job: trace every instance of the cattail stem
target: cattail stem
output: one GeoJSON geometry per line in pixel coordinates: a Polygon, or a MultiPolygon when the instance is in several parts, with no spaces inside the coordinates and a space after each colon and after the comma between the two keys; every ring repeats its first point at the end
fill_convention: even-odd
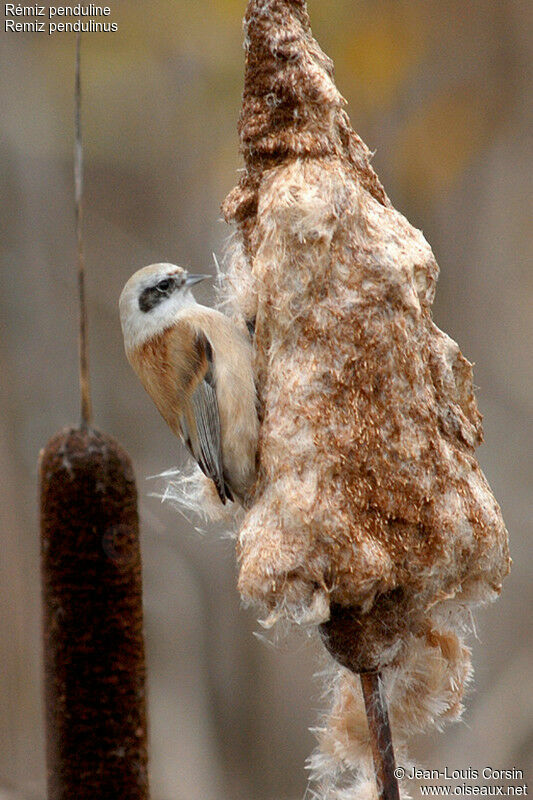
{"type": "Polygon", "coordinates": [[[381,674],[378,664],[380,649],[391,645],[391,622],[398,597],[394,590],[375,599],[375,607],[377,613],[364,614],[353,608],[346,608],[332,603],[330,610],[330,619],[320,626],[322,641],[332,656],[344,667],[360,677],[370,737],[378,795],[381,800],[399,800],[399,790],[395,772],[395,761],[392,734],[389,721],[387,702],[383,688],[381,674]],[[368,640],[372,637],[381,646],[373,651],[368,649],[368,640]]]}
{"type": "Polygon", "coordinates": [[[400,800],[399,789],[395,771],[395,760],[393,744],[386,699],[384,693],[380,671],[361,673],[360,677],[371,741],[377,787],[380,800],[400,800]]]}
{"type": "Polygon", "coordinates": [[[79,316],[79,377],[81,408],[81,427],[88,427],[92,421],[92,410],[88,361],[88,329],[85,284],[85,266],[83,246],[83,156],[81,125],[81,35],[78,31],[76,41],[75,82],[75,137],[74,160],[75,204],[78,278],[79,316]]]}

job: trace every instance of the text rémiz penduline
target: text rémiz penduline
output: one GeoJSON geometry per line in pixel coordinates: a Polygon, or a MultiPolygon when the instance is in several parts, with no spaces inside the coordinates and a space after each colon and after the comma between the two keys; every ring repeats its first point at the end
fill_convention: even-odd
{"type": "Polygon", "coordinates": [[[106,21],[99,21],[92,19],[81,19],[85,17],[108,17],[111,12],[110,6],[99,6],[91,4],[84,5],[80,4],[72,6],[52,6],[48,7],[37,5],[28,6],[14,3],[4,3],[5,31],[22,32],[43,32],[48,31],[49,34],[57,32],[113,32],[118,30],[117,23],[106,21]],[[28,17],[35,18],[44,17],[50,19],[54,18],[54,22],[46,23],[38,19],[34,19],[30,22],[18,20],[17,17],[28,17]],[[76,21],[64,22],[57,19],[63,17],[76,17],[76,21]]]}

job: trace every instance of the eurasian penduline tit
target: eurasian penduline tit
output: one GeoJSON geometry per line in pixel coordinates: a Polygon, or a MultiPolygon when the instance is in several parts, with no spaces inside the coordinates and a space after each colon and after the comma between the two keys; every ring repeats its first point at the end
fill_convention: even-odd
{"type": "Polygon", "coordinates": [[[127,358],[161,414],[175,435],[181,438],[206,476],[212,479],[222,503],[236,499],[243,503],[255,480],[258,427],[256,396],[252,368],[251,344],[247,333],[219,311],[198,304],[191,293],[191,286],[211,276],[190,274],[181,267],[165,263],[159,263],[140,269],[128,280],[120,296],[119,309],[127,358]]]}

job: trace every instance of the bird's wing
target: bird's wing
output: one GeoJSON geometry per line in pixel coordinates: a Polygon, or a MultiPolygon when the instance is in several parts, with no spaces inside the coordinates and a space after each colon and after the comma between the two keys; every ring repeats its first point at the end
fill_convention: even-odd
{"type": "Polygon", "coordinates": [[[223,503],[228,499],[233,500],[232,493],[224,482],[223,470],[220,420],[213,365],[214,354],[210,342],[203,333],[197,333],[194,340],[194,349],[196,360],[195,381],[191,388],[189,403],[185,404],[180,420],[185,444],[198,463],[204,474],[213,480],[220,498],[223,503]]]}

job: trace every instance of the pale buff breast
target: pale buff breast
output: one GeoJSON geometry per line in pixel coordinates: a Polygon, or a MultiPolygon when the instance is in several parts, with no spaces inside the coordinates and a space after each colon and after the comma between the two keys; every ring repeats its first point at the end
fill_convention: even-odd
{"type": "Polygon", "coordinates": [[[195,342],[198,332],[206,335],[213,349],[213,363],[220,419],[224,471],[233,489],[241,497],[247,493],[255,479],[255,455],[257,446],[258,426],[255,389],[251,359],[251,347],[247,334],[240,330],[233,322],[218,311],[194,305],[180,312],[174,325],[153,337],[128,355],[131,364],[162,416],[175,434],[182,437],[180,418],[187,408],[189,399],[207,370],[207,362],[201,363],[198,358],[195,342]]]}
{"type": "MultiPolygon", "coordinates": [[[[183,381],[186,370],[186,360],[184,350],[176,352],[173,342],[175,335],[175,327],[166,330],[152,337],[139,347],[127,353],[128,359],[148,394],[171,429],[178,436],[182,435],[180,420],[183,411],[186,394],[183,388],[183,381]],[[182,390],[178,390],[181,384],[182,390]]],[[[192,344],[192,333],[188,338],[192,344]]]]}

